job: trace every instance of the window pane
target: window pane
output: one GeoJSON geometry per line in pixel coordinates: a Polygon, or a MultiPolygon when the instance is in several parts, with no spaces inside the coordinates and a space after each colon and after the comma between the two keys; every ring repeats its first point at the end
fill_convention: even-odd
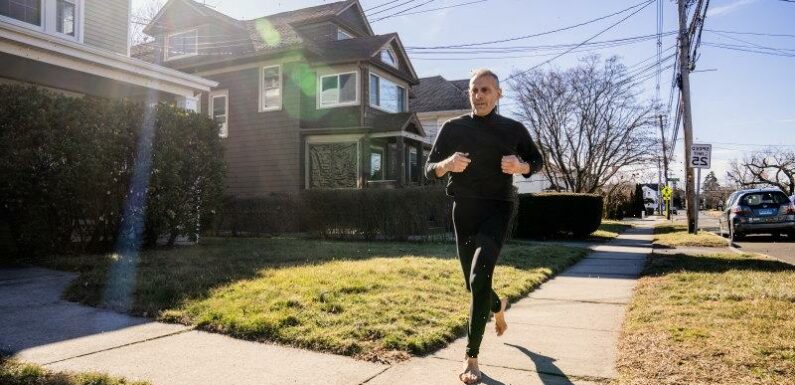
{"type": "Polygon", "coordinates": [[[370,75],[370,85],[369,90],[370,96],[369,94],[370,104],[372,105],[379,106],[379,78],[374,75],[370,75]]]}
{"type": "Polygon", "coordinates": [[[380,106],[386,110],[394,112],[398,112],[398,88],[395,84],[390,81],[386,80],[381,80],[381,90],[380,92],[381,102],[380,106]]]}
{"type": "Polygon", "coordinates": [[[377,149],[372,149],[371,157],[370,162],[370,180],[383,180],[383,150],[377,149]]]}
{"type": "Polygon", "coordinates": [[[41,0],[0,0],[0,15],[5,16],[34,25],[41,26],[41,0]]]}
{"type": "Polygon", "coordinates": [[[224,96],[218,96],[213,98],[213,116],[226,115],[226,97],[224,96]]]}
{"type": "Polygon", "coordinates": [[[381,51],[381,60],[386,63],[392,66],[397,67],[397,63],[395,58],[394,55],[391,50],[386,49],[381,51]]]}
{"type": "Polygon", "coordinates": [[[280,87],[281,80],[279,67],[269,67],[263,69],[263,75],[262,98],[263,108],[279,107],[281,104],[281,85],[280,87]]]}
{"type": "Polygon", "coordinates": [[[356,100],[356,86],[355,75],[351,74],[339,75],[340,81],[340,96],[339,100],[342,104],[342,102],[352,102],[356,100]]]}
{"type": "Polygon", "coordinates": [[[418,153],[417,148],[413,147],[409,147],[409,180],[413,182],[419,182],[418,157],[418,153]]]}
{"type": "Polygon", "coordinates": [[[193,31],[171,36],[168,43],[169,50],[168,53],[169,57],[196,54],[197,50],[196,43],[197,31],[193,31]]]}
{"type": "Polygon", "coordinates": [[[56,26],[56,30],[61,33],[72,36],[75,36],[75,5],[71,2],[64,0],[57,0],[56,26]]]}
{"type": "Polygon", "coordinates": [[[406,111],[405,104],[405,89],[401,87],[397,87],[397,112],[402,112],[406,111]]]}
{"type": "Polygon", "coordinates": [[[332,76],[328,77],[322,78],[321,83],[321,105],[325,105],[334,104],[338,102],[339,91],[337,87],[338,83],[338,79],[337,76],[332,76]]]}
{"type": "Polygon", "coordinates": [[[337,40],[341,40],[350,39],[353,37],[339,28],[338,31],[337,40]]]}

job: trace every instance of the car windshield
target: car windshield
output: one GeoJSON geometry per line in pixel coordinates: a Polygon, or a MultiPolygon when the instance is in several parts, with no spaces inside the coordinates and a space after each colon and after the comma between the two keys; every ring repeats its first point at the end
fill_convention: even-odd
{"type": "Polygon", "coordinates": [[[741,199],[741,204],[745,206],[758,206],[766,204],[785,204],[789,203],[789,200],[785,194],[778,192],[760,192],[747,194],[741,199]]]}

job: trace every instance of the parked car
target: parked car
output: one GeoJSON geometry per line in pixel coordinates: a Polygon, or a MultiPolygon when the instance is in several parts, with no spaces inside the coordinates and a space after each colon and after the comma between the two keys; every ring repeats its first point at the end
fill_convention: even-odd
{"type": "Polygon", "coordinates": [[[767,233],[777,236],[783,233],[787,234],[789,239],[795,238],[795,206],[786,194],[776,188],[740,190],[732,193],[726,201],[725,208],[719,218],[720,233],[726,234],[733,240],[738,240],[751,233],[767,233]]]}

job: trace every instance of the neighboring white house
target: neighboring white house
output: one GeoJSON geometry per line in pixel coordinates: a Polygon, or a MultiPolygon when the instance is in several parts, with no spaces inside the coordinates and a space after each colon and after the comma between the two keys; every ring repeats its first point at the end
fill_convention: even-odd
{"type": "Polygon", "coordinates": [[[645,184],[641,186],[643,192],[644,204],[644,208],[650,209],[657,210],[658,206],[659,199],[658,188],[658,184],[645,184]],[[651,203],[645,203],[650,201],[646,199],[651,199],[651,203]]]}

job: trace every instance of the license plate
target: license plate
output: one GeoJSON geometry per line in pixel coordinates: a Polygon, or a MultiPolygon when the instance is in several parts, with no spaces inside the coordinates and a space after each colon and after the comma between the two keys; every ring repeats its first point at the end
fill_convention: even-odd
{"type": "Polygon", "coordinates": [[[758,209],[758,214],[761,215],[772,215],[774,214],[774,210],[772,209],[760,209],[759,211],[758,209]]]}

